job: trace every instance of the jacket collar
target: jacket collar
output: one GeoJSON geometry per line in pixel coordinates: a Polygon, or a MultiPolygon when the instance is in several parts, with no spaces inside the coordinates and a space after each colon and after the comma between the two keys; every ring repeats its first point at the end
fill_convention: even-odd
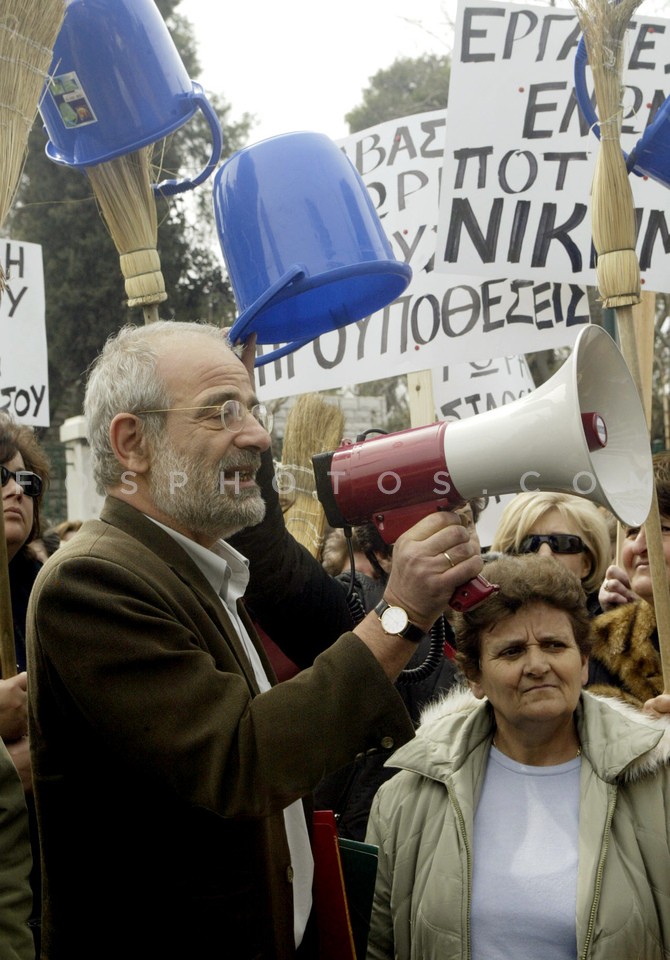
{"type": "Polygon", "coordinates": [[[161,525],[154,522],[140,511],[126,502],[112,496],[107,496],[100,514],[100,520],[119,529],[131,537],[139,541],[164,561],[183,581],[187,583],[201,595],[210,599],[215,593],[210,583],[194,561],[173,536],[164,530],[161,525]]]}
{"type": "MultiPolygon", "coordinates": [[[[223,631],[228,639],[228,645],[235,655],[239,665],[254,692],[259,692],[254,672],[234,626],[223,603],[198,565],[171,535],[130,504],[111,496],[107,496],[100,515],[100,521],[115,527],[134,539],[158,556],[197,597],[203,609],[219,629],[223,631]]],[[[268,677],[273,680],[274,673],[260,642],[255,644],[268,677]]],[[[242,603],[238,601],[238,610],[252,639],[256,639],[255,630],[247,616],[242,603]]]]}
{"type": "MultiPolygon", "coordinates": [[[[660,767],[670,762],[670,720],[648,718],[622,700],[597,697],[583,690],[577,709],[577,722],[583,753],[599,777],[606,781],[631,782],[652,774],[660,767]]],[[[424,710],[416,737],[397,751],[388,761],[388,765],[405,769],[442,781],[461,767],[475,748],[493,737],[493,712],[488,700],[477,700],[467,686],[459,686],[424,710]]]]}

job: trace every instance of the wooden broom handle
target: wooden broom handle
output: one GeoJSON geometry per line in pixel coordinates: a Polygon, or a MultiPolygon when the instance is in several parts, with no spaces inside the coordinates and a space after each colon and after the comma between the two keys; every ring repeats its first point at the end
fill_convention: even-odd
{"type": "Polygon", "coordinates": [[[407,382],[409,393],[410,424],[412,428],[431,424],[436,421],[431,369],[407,373],[407,382]]]}
{"type": "Polygon", "coordinates": [[[668,583],[668,575],[663,547],[661,520],[654,486],[651,510],[644,527],[649,561],[659,642],[659,649],[663,678],[664,692],[670,693],[670,589],[668,583]]]}
{"type": "MultiPolygon", "coordinates": [[[[644,527],[651,575],[654,605],[659,641],[659,651],[663,676],[664,692],[670,692],[670,589],[664,551],[655,482],[652,486],[652,502],[650,512],[644,527]]],[[[633,307],[616,307],[617,326],[622,353],[642,399],[643,394],[634,325],[633,307]]]]}
{"type": "Polygon", "coordinates": [[[0,508],[0,666],[2,678],[7,679],[16,675],[17,671],[16,655],[14,639],[11,599],[8,566],[8,557],[4,521],[4,511],[0,508]]]}
{"type": "Polygon", "coordinates": [[[159,320],[159,312],[157,304],[151,304],[144,307],[143,310],[143,316],[145,324],[153,323],[159,320]]]}

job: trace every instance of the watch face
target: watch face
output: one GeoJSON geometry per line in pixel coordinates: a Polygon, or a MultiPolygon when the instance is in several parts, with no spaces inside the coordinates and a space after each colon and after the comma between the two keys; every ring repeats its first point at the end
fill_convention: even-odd
{"type": "Polygon", "coordinates": [[[408,625],[408,618],[407,614],[402,608],[394,606],[389,606],[384,612],[381,617],[382,628],[389,634],[398,634],[408,625]]]}

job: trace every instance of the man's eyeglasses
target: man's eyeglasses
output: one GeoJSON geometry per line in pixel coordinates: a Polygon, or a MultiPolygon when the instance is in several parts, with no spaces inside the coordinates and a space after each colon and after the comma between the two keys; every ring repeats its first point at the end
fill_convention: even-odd
{"type": "Polygon", "coordinates": [[[273,416],[264,404],[256,404],[249,408],[240,401],[233,399],[228,399],[222,405],[157,409],[136,412],[138,416],[149,414],[164,413],[175,411],[210,410],[218,412],[223,427],[227,430],[236,433],[242,430],[246,416],[249,414],[270,434],[273,424],[273,416]]]}
{"type": "Polygon", "coordinates": [[[3,465],[0,468],[0,484],[3,488],[12,477],[21,488],[24,494],[32,498],[37,498],[41,494],[43,485],[42,478],[32,471],[24,470],[20,470],[13,472],[3,465]]]}
{"type": "Polygon", "coordinates": [[[553,553],[562,554],[577,554],[585,551],[585,547],[584,543],[580,537],[576,535],[560,534],[551,534],[547,535],[530,535],[524,538],[521,543],[519,549],[519,553],[537,553],[543,543],[547,543],[553,553]]]}

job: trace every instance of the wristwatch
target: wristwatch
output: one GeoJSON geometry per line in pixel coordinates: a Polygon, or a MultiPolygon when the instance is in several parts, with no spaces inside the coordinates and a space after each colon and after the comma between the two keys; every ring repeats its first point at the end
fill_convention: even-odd
{"type": "Polygon", "coordinates": [[[418,644],[426,634],[419,626],[410,622],[406,611],[398,606],[391,606],[382,598],[374,609],[380,620],[384,632],[390,635],[399,636],[418,644]]]}

